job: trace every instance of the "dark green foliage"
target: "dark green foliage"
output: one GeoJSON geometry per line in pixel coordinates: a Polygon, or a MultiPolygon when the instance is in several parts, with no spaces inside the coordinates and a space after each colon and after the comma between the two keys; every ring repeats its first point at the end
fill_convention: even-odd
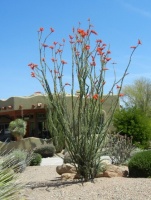
{"type": "Polygon", "coordinates": [[[34,153],[37,153],[41,155],[43,157],[41,158],[53,157],[55,153],[56,150],[55,149],[54,145],[52,144],[48,145],[43,145],[39,147],[38,146],[35,150],[34,148],[34,153]]]}
{"type": "Polygon", "coordinates": [[[142,148],[148,148],[149,144],[149,140],[151,139],[151,121],[144,113],[139,110],[135,108],[126,108],[120,110],[115,113],[113,123],[115,127],[117,132],[120,132],[120,134],[125,135],[133,137],[132,140],[135,145],[142,148]]]}
{"type": "Polygon", "coordinates": [[[32,166],[39,166],[42,160],[42,156],[41,155],[37,153],[33,153],[32,158],[29,165],[32,166]]]}
{"type": "Polygon", "coordinates": [[[64,131],[61,125],[58,117],[57,116],[57,112],[54,112],[54,110],[49,108],[48,110],[47,108],[47,123],[51,138],[52,138],[53,142],[54,145],[57,153],[61,152],[65,147],[65,137],[63,131],[64,131]]]}
{"type": "Polygon", "coordinates": [[[126,161],[131,157],[131,153],[135,148],[135,147],[132,143],[132,137],[123,136],[119,134],[108,134],[107,141],[107,145],[106,145],[104,154],[110,156],[111,159],[113,164],[119,165],[120,164],[125,164],[126,161]]]}
{"type": "Polygon", "coordinates": [[[128,164],[129,172],[129,176],[132,177],[139,177],[146,178],[151,176],[151,150],[146,151],[140,152],[134,155],[131,159],[128,164]]]}

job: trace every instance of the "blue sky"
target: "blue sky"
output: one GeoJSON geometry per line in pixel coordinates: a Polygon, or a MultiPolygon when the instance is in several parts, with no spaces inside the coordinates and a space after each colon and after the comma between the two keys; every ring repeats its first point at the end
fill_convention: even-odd
{"type": "MultiPolygon", "coordinates": [[[[116,69],[117,77],[121,76],[124,70],[127,65],[129,56],[131,52],[130,46],[136,45],[139,38],[142,42],[142,45],[138,48],[133,57],[129,71],[129,75],[125,79],[124,85],[132,83],[133,80],[143,76],[144,77],[151,78],[151,0],[95,0],[75,0],[77,1],[70,0],[1,0],[0,3],[0,58],[0,99],[5,99],[14,96],[28,96],[38,91],[43,91],[39,82],[30,76],[31,70],[27,65],[31,62],[38,63],[39,62],[38,39],[37,31],[40,27],[44,27],[46,32],[49,32],[49,28],[52,27],[56,30],[53,36],[53,40],[59,41],[63,38],[68,39],[70,33],[72,33],[72,26],[77,27],[80,21],[82,27],[87,27],[87,19],[90,18],[95,30],[98,32],[98,38],[103,40],[106,44],[110,45],[112,61],[117,62],[116,69]]],[[[69,45],[67,41],[64,58],[69,64],[71,60],[71,53],[69,45]]],[[[109,72],[108,81],[110,83],[113,79],[113,74],[109,72]]],[[[66,82],[70,81],[70,75],[66,69],[66,82]]],[[[68,64],[66,67],[71,68],[68,64]]]]}

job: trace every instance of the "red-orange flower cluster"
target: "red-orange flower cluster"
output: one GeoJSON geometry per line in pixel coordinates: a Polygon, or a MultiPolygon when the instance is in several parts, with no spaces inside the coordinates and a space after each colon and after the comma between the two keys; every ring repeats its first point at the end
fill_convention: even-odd
{"type": "Polygon", "coordinates": [[[93,99],[96,99],[97,100],[99,96],[97,95],[99,94],[95,94],[94,96],[93,94],[93,99]]]}
{"type": "Polygon", "coordinates": [[[83,38],[88,35],[87,32],[83,31],[85,30],[79,29],[77,30],[78,32],[83,38]]]}
{"type": "Polygon", "coordinates": [[[110,54],[112,52],[109,50],[108,49],[107,54],[110,54]]]}
{"type": "Polygon", "coordinates": [[[119,89],[122,87],[118,85],[117,86],[116,84],[116,88],[119,89]]]}
{"type": "Polygon", "coordinates": [[[49,48],[53,49],[54,47],[53,46],[49,46],[49,48]]]}
{"type": "Polygon", "coordinates": [[[82,40],[77,40],[77,43],[82,43],[82,40]]]}
{"type": "Polygon", "coordinates": [[[124,95],[125,94],[121,93],[120,92],[119,97],[123,97],[124,95]]]}
{"type": "Polygon", "coordinates": [[[41,45],[45,48],[49,46],[45,44],[44,44],[41,45]]]}
{"type": "Polygon", "coordinates": [[[71,86],[71,84],[67,83],[65,83],[65,86],[71,86]]]}
{"type": "Polygon", "coordinates": [[[51,59],[53,63],[54,62],[58,60],[54,58],[53,58],[51,59]]]}
{"type": "Polygon", "coordinates": [[[89,44],[88,46],[87,44],[85,47],[86,50],[89,50],[90,48],[89,44]]]}
{"type": "Polygon", "coordinates": [[[102,40],[99,39],[95,41],[98,43],[102,43],[102,40]]]}
{"type": "Polygon", "coordinates": [[[67,64],[67,62],[63,60],[61,60],[62,65],[63,64],[67,64]]]}
{"type": "Polygon", "coordinates": [[[74,37],[70,35],[69,34],[69,38],[72,40],[74,37]]]}
{"type": "Polygon", "coordinates": [[[103,51],[104,47],[98,47],[97,50],[96,50],[99,55],[103,55],[105,53],[103,51]]]}
{"type": "Polygon", "coordinates": [[[100,101],[102,104],[105,100],[106,99],[101,99],[100,101]]]}
{"type": "Polygon", "coordinates": [[[107,62],[111,60],[111,58],[105,58],[105,59],[107,62]]]}
{"type": "Polygon", "coordinates": [[[95,34],[96,36],[97,34],[97,32],[93,30],[91,30],[91,33],[95,34]]]}
{"type": "Polygon", "coordinates": [[[41,32],[45,30],[43,29],[45,28],[41,27],[39,28],[39,32],[41,32]]]}
{"type": "Polygon", "coordinates": [[[138,38],[138,43],[139,45],[142,44],[141,40],[139,39],[138,38]]]}
{"type": "Polygon", "coordinates": [[[30,66],[31,69],[34,70],[34,68],[38,66],[37,64],[31,63],[27,65],[30,66]]]}
{"type": "MultiPolygon", "coordinates": [[[[137,44],[140,45],[142,44],[141,40],[139,38],[137,44]]],[[[136,46],[131,46],[130,48],[136,49],[138,47],[136,46]]]]}
{"type": "Polygon", "coordinates": [[[56,53],[62,53],[63,50],[59,49],[58,49],[56,53]]]}
{"type": "Polygon", "coordinates": [[[55,45],[59,42],[55,42],[53,44],[55,45]]]}
{"type": "Polygon", "coordinates": [[[54,71],[55,74],[59,74],[59,71],[55,70],[54,71]]]}
{"type": "Polygon", "coordinates": [[[35,77],[35,73],[33,72],[31,72],[31,76],[34,77],[35,77]]]}
{"type": "Polygon", "coordinates": [[[96,66],[96,62],[94,61],[89,64],[92,66],[96,66]]]}
{"type": "Polygon", "coordinates": [[[52,28],[49,29],[51,30],[49,31],[54,32],[54,29],[52,28]]]}

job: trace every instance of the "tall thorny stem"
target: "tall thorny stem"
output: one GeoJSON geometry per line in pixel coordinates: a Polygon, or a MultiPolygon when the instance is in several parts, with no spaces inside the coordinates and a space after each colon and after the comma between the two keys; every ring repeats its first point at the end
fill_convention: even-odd
{"type": "Polygon", "coordinates": [[[137,46],[132,46],[133,51],[132,52],[127,66],[120,80],[116,80],[116,74],[114,70],[115,79],[111,88],[108,94],[104,95],[104,87],[106,83],[106,74],[108,69],[107,66],[109,61],[111,60],[110,55],[111,53],[109,47],[106,51],[107,45],[97,38],[94,48],[90,43],[92,35],[97,35],[96,31],[93,30],[89,20],[88,30],[84,30],[79,27],[78,29],[73,28],[73,34],[69,35],[72,55],[72,70],[71,75],[72,79],[71,83],[64,83],[63,75],[65,66],[68,63],[62,59],[63,48],[66,41],[63,38],[63,44],[54,41],[52,46],[47,45],[47,40],[54,31],[51,27],[50,32],[45,38],[43,43],[41,42],[44,29],[40,28],[38,32],[39,38],[40,66],[32,63],[28,64],[34,72],[31,73],[32,77],[36,77],[41,83],[48,97],[49,122],[50,128],[54,135],[58,137],[62,135],[65,140],[66,147],[77,170],[82,179],[86,181],[90,179],[94,179],[100,168],[100,159],[106,136],[110,127],[114,112],[119,104],[119,97],[124,95],[121,92],[122,85],[130,65],[132,56],[139,44],[141,44],[139,39],[137,46]],[[51,49],[51,67],[47,64],[46,57],[46,49],[51,49]],[[76,81],[78,81],[79,93],[78,95],[74,95],[76,81]],[[71,87],[71,96],[66,96],[66,87],[71,87]],[[117,96],[113,95],[113,91],[116,86],[117,88],[117,96]],[[109,108],[105,110],[106,104],[109,104],[109,108]],[[50,79],[49,72],[51,76],[51,82],[49,82],[50,79]]]}

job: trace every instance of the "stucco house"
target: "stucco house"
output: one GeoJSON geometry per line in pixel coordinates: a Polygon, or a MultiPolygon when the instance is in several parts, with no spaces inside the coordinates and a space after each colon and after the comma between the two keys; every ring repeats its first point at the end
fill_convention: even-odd
{"type": "MultiPolygon", "coordinates": [[[[49,138],[49,134],[47,130],[44,131],[45,128],[47,128],[46,115],[46,107],[47,103],[46,100],[46,96],[40,93],[41,92],[37,92],[30,96],[20,97],[11,97],[5,100],[0,100],[0,141],[4,141],[8,138],[8,141],[12,140],[11,135],[8,129],[9,123],[14,120],[18,118],[21,118],[27,121],[27,129],[25,137],[32,137],[49,138]]],[[[110,108],[112,103],[117,100],[116,96],[111,96],[106,100],[104,108],[104,112],[107,112],[110,108]]],[[[71,96],[67,94],[66,98],[69,103],[69,112],[70,110],[70,100],[71,96]]],[[[76,99],[78,94],[75,94],[76,99]]],[[[117,108],[119,105],[118,103],[117,108]]]]}

